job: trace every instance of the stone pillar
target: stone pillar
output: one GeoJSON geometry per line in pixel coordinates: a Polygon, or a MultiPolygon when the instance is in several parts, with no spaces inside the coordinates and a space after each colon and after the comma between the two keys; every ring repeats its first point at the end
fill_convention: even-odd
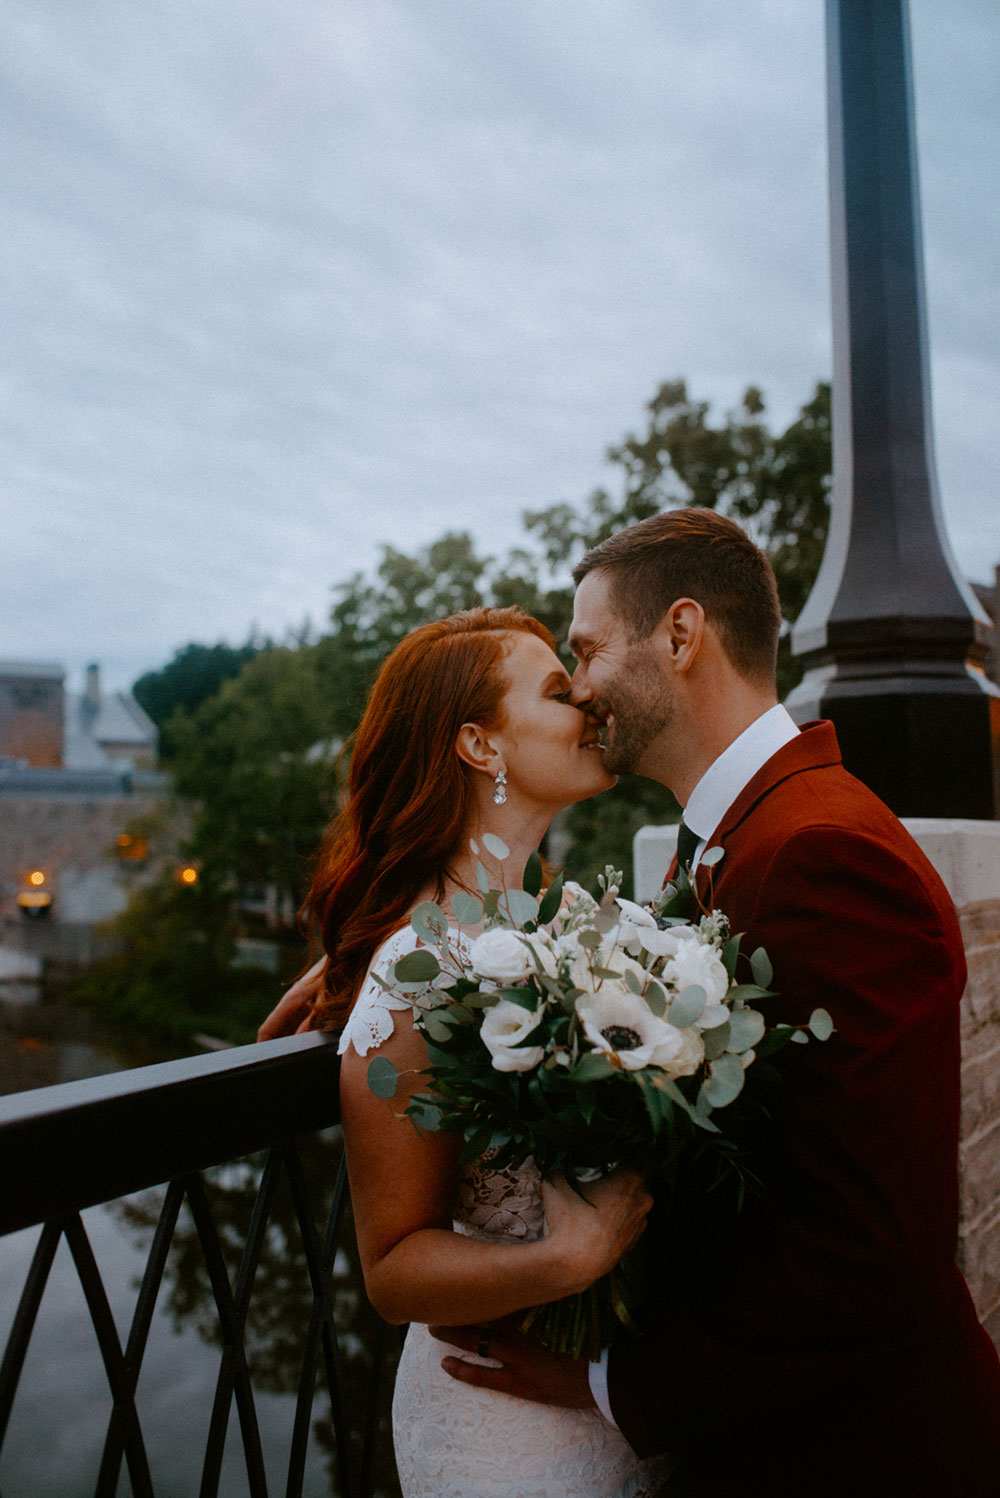
{"type": "MultiPolygon", "coordinates": [[[[995,1342],[1000,1348],[1000,823],[991,821],[927,819],[904,820],[907,828],[941,876],[955,904],[964,937],[969,975],[962,1003],[962,1111],[960,1141],[960,1218],[957,1254],[980,1316],[995,1342]]],[[[633,842],[634,899],[646,902],[658,892],[676,846],[677,826],[649,826],[639,829],[633,842]]]]}

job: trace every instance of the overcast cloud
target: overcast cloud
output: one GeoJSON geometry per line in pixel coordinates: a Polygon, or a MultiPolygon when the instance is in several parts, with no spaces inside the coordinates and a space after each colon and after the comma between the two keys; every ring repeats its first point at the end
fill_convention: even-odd
{"type": "MultiPolygon", "coordinates": [[[[332,584],[376,563],[382,541],[413,548],[450,529],[469,528],[487,553],[516,542],[520,510],[580,498],[604,478],[603,449],[636,425],[660,381],[679,375],[721,411],[759,383],[776,422],[786,422],[830,369],[822,0],[508,0],[240,0],[2,0],[0,30],[4,316],[2,442],[3,575],[0,656],[104,663],[108,682],[123,686],[185,644],[326,621],[332,584]]],[[[985,581],[999,558],[1000,233],[995,205],[1000,19],[994,0],[912,0],[938,463],[948,532],[966,574],[985,581]]]]}

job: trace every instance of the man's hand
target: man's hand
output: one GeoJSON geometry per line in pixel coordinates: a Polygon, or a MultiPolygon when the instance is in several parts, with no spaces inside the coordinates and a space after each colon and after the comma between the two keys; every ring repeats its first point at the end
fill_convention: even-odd
{"type": "Polygon", "coordinates": [[[503,1365],[496,1368],[468,1362],[458,1356],[444,1355],[442,1365],[446,1372],[459,1381],[495,1390],[539,1403],[571,1408],[592,1408],[595,1404],[589,1385],[587,1360],[554,1353],[524,1336],[517,1328],[517,1317],[512,1317],[486,1327],[430,1327],[431,1334],[444,1343],[474,1354],[485,1346],[484,1337],[488,1337],[488,1358],[503,1365]]]}
{"type": "Polygon", "coordinates": [[[258,1030],[258,1041],[265,1041],[315,1029],[313,1007],[322,990],[327,960],[325,955],[288,989],[258,1030]]]}

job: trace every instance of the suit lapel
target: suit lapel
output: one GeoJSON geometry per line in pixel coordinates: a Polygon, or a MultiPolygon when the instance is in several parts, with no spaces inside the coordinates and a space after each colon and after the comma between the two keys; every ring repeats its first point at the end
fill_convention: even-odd
{"type": "MultiPolygon", "coordinates": [[[[720,845],[725,851],[727,838],[740,827],[768,795],[791,777],[810,769],[841,764],[841,756],[833,725],[825,720],[804,725],[798,737],[779,749],[751,779],[727,811],[719,825],[706,844],[706,849],[720,845]]],[[[695,877],[696,890],[701,898],[708,892],[709,871],[700,864],[695,877]]],[[[725,860],[717,866],[721,874],[725,860]]],[[[676,859],[670,868],[676,868],[676,859]]]]}

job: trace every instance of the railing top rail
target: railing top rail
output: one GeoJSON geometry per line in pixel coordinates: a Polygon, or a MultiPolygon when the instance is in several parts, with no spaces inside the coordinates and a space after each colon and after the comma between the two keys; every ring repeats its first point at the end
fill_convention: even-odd
{"type": "Polygon", "coordinates": [[[278,1139],[327,1127],[339,1121],[338,1059],[333,1038],[316,1032],[267,1043],[195,1056],[0,1098],[0,1235],[262,1149],[278,1139]]]}

